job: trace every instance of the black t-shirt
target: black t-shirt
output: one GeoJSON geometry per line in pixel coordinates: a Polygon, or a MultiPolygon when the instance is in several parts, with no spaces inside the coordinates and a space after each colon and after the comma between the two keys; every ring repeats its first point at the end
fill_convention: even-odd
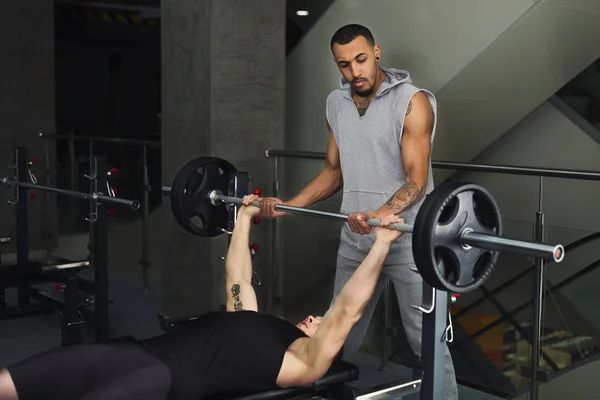
{"type": "Polygon", "coordinates": [[[276,388],[276,379],[279,373],[285,352],[291,343],[306,335],[294,325],[277,317],[250,311],[239,312],[210,312],[165,334],[140,342],[144,347],[168,366],[172,376],[172,382],[170,398],[185,399],[197,399],[203,396],[220,393],[251,393],[265,391],[276,388]]]}

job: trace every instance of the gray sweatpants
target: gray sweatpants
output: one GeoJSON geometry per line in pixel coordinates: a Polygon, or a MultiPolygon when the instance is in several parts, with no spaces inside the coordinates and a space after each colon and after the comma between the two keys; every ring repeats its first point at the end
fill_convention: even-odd
{"type": "MultiPolygon", "coordinates": [[[[422,304],[422,279],[420,275],[411,270],[414,264],[397,264],[395,265],[384,265],[383,269],[373,296],[367,306],[361,319],[353,327],[344,345],[344,359],[349,360],[360,347],[370,323],[374,311],[387,279],[390,279],[397,295],[402,322],[409,342],[415,354],[419,357],[421,356],[422,320],[422,313],[410,306],[422,304]]],[[[334,288],[334,300],[340,292],[345,284],[361,263],[338,255],[334,288]]],[[[454,368],[450,352],[446,346],[445,400],[451,400],[458,399],[457,387],[454,368]]]]}

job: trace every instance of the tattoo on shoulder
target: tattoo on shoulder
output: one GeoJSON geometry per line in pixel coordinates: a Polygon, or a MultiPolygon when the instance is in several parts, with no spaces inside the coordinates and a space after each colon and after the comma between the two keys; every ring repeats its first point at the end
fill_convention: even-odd
{"type": "Polygon", "coordinates": [[[233,284],[231,290],[232,296],[234,300],[234,309],[236,312],[239,311],[243,311],[244,309],[243,303],[241,301],[239,296],[240,294],[240,285],[238,284],[233,284]]]}
{"type": "Polygon", "coordinates": [[[412,99],[411,102],[410,100],[407,108],[405,116],[406,115],[407,115],[411,112],[412,108],[412,99]]]}

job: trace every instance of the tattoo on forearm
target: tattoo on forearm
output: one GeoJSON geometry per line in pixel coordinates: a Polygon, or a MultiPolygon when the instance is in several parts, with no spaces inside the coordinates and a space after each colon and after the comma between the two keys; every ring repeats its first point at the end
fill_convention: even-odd
{"type": "Polygon", "coordinates": [[[408,179],[402,187],[398,191],[394,193],[386,203],[390,208],[393,213],[399,213],[409,208],[421,199],[424,194],[426,189],[426,185],[420,186],[412,180],[408,179]]]}
{"type": "Polygon", "coordinates": [[[231,289],[232,296],[234,300],[234,309],[236,312],[239,311],[243,311],[244,309],[243,303],[241,301],[239,297],[240,291],[240,285],[238,284],[234,284],[231,289]]]}
{"type": "Polygon", "coordinates": [[[409,101],[409,102],[405,116],[406,115],[407,115],[411,112],[412,108],[412,101],[409,101]]]}

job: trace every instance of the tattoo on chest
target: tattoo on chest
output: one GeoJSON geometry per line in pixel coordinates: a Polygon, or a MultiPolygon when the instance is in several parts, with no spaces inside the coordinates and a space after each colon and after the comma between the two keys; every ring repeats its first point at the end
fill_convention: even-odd
{"type": "Polygon", "coordinates": [[[355,101],[355,104],[357,108],[358,112],[361,117],[364,116],[369,106],[369,102],[367,101],[355,101]]]}
{"type": "Polygon", "coordinates": [[[237,311],[244,311],[243,304],[241,301],[239,296],[240,292],[240,285],[238,284],[234,284],[231,289],[232,296],[234,300],[234,309],[237,313],[237,311]]]}

